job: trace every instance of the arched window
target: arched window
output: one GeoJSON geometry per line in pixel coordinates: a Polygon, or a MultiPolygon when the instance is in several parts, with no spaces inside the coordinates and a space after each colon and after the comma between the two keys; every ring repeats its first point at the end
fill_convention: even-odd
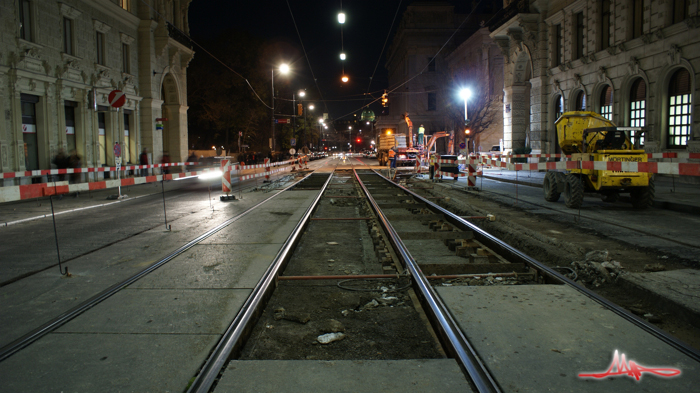
{"type": "MultiPolygon", "coordinates": [[[[632,85],[630,92],[630,106],[629,111],[630,127],[645,127],[646,107],[646,84],[643,79],[639,78],[632,85]]],[[[644,135],[640,134],[639,143],[640,147],[644,145],[644,135]]]]}
{"type": "Polygon", "coordinates": [[[691,123],[691,82],[689,72],[685,69],[680,69],[673,74],[669,84],[668,128],[667,147],[672,148],[679,148],[687,146],[690,135],[691,123]]]}
{"type": "Polygon", "coordinates": [[[613,105],[613,90],[611,86],[607,86],[602,90],[600,98],[600,104],[599,113],[608,120],[612,121],[613,113],[613,109],[612,111],[613,105]]]}
{"type": "MultiPolygon", "coordinates": [[[[554,121],[560,118],[564,111],[564,100],[562,95],[556,95],[554,102],[554,121]]],[[[554,142],[555,154],[561,154],[561,148],[559,144],[558,134],[555,126],[554,128],[554,142]]]]}
{"type": "Polygon", "coordinates": [[[585,111],[586,109],[586,97],[584,92],[583,91],[579,91],[576,95],[575,103],[575,107],[574,110],[577,111],[585,111]]]}
{"type": "Polygon", "coordinates": [[[555,111],[554,109],[555,115],[555,121],[563,114],[564,110],[564,101],[563,96],[559,95],[558,95],[554,102],[555,102],[555,111]]]}

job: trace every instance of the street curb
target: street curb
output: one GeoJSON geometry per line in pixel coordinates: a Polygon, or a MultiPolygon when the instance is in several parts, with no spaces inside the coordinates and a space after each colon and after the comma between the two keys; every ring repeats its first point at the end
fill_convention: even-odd
{"type": "MultiPolygon", "coordinates": [[[[658,200],[654,200],[653,207],[660,209],[673,211],[683,213],[696,215],[700,215],[700,207],[692,206],[670,201],[658,200]]],[[[542,184],[538,183],[527,182],[521,181],[516,181],[512,179],[508,179],[495,177],[491,176],[483,176],[483,178],[508,183],[529,186],[539,188],[543,188],[542,184]]]]}
{"type": "Polygon", "coordinates": [[[665,297],[658,293],[638,285],[628,280],[624,275],[620,275],[618,281],[618,285],[625,290],[632,292],[632,294],[638,296],[654,305],[654,307],[663,310],[668,314],[672,314],[680,320],[689,324],[696,328],[700,328],[700,313],[688,308],[672,299],[665,297]]]}

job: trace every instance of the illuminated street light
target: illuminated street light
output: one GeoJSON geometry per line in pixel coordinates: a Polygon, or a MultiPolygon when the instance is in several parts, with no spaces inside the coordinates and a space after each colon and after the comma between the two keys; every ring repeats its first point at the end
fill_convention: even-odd
{"type": "Polygon", "coordinates": [[[302,91],[298,91],[300,92],[298,93],[300,97],[304,97],[305,95],[305,91],[301,90],[302,91]]]}
{"type": "MultiPolygon", "coordinates": [[[[271,73],[271,81],[272,93],[271,97],[272,103],[271,107],[272,111],[271,126],[271,151],[274,151],[276,147],[275,144],[275,100],[274,77],[274,68],[272,68],[271,73]]],[[[289,64],[284,63],[279,66],[279,73],[284,74],[289,73],[290,69],[289,64]]]]}
{"type": "Polygon", "coordinates": [[[340,55],[340,59],[342,60],[346,60],[346,55],[345,53],[341,53],[340,55]]]}
{"type": "Polygon", "coordinates": [[[341,12],[341,13],[338,14],[338,21],[340,24],[344,24],[345,22],[345,14],[341,12]]]}
{"type": "Polygon", "coordinates": [[[285,74],[287,74],[290,70],[290,68],[288,64],[281,64],[279,68],[280,73],[285,74]]]}
{"type": "Polygon", "coordinates": [[[309,110],[314,110],[315,106],[312,104],[311,103],[308,107],[309,110]]]}
{"type": "Polygon", "coordinates": [[[347,76],[343,75],[341,79],[343,81],[341,82],[347,83],[349,79],[347,76]]]}

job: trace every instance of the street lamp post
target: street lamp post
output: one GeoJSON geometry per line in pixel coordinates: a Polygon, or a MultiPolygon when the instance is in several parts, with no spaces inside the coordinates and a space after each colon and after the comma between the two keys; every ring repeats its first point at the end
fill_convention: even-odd
{"type": "MultiPolygon", "coordinates": [[[[271,152],[275,150],[275,114],[275,104],[274,97],[275,99],[274,82],[274,68],[272,68],[271,73],[272,96],[271,101],[272,99],[272,104],[271,133],[271,152]]],[[[279,72],[286,75],[289,71],[289,66],[286,64],[282,64],[279,68],[279,72]]]]}
{"type": "Polygon", "coordinates": [[[467,128],[469,123],[468,114],[468,108],[467,104],[468,100],[471,96],[472,93],[470,89],[466,88],[465,88],[460,91],[460,95],[464,100],[464,104],[465,108],[464,112],[465,120],[465,127],[466,139],[467,155],[469,152],[469,129],[467,128]]]}

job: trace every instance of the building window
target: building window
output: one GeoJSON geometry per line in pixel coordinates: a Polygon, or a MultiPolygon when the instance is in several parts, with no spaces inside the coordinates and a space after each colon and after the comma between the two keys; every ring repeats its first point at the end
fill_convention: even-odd
{"type": "Polygon", "coordinates": [[[583,91],[579,91],[576,95],[574,111],[585,111],[586,109],[586,97],[584,92],[583,91]]]}
{"type": "Polygon", "coordinates": [[[20,30],[20,38],[29,41],[33,41],[32,30],[32,21],[31,2],[27,0],[20,0],[19,3],[20,30]]]}
{"type": "Polygon", "coordinates": [[[105,166],[106,162],[107,153],[106,138],[106,117],[105,113],[109,109],[106,107],[98,106],[98,132],[99,154],[99,163],[105,166]]]}
{"type": "Polygon", "coordinates": [[[564,101],[563,96],[560,95],[559,94],[555,100],[555,121],[560,118],[564,111],[564,101]]]}
{"type": "Polygon", "coordinates": [[[688,0],[671,0],[672,12],[671,10],[672,20],[673,24],[679,23],[683,21],[687,18],[688,14],[688,0]]]}
{"type": "Polygon", "coordinates": [[[77,102],[69,101],[65,101],[64,104],[65,117],[66,133],[66,138],[68,153],[76,149],[75,122],[75,109],[78,105],[77,102]]]}
{"type": "Polygon", "coordinates": [[[599,50],[603,50],[607,49],[610,45],[610,32],[611,24],[610,26],[611,7],[610,0],[603,0],[599,3],[601,8],[599,13],[600,17],[599,29],[600,33],[599,35],[600,39],[599,46],[599,50]]]}
{"type": "Polygon", "coordinates": [[[435,72],[436,70],[435,62],[434,58],[429,58],[428,61],[428,71],[431,72],[435,72]]]}
{"type": "Polygon", "coordinates": [[[428,111],[435,111],[437,106],[436,103],[436,93],[428,93],[428,111]]]}
{"type": "Polygon", "coordinates": [[[687,146],[690,135],[691,123],[691,96],[690,75],[688,71],[684,69],[680,69],[674,73],[671,79],[669,88],[668,127],[667,147],[672,148],[679,148],[687,146]]]}
{"type": "Polygon", "coordinates": [[[124,163],[131,163],[130,156],[131,147],[130,138],[130,119],[132,111],[130,110],[124,110],[124,137],[122,149],[122,155],[124,163]]]}
{"type": "Polygon", "coordinates": [[[602,116],[611,121],[613,116],[613,90],[611,86],[607,86],[602,90],[600,98],[600,107],[599,111],[602,116]]]}
{"type": "Polygon", "coordinates": [[[562,48],[563,48],[562,43],[562,24],[558,24],[554,26],[554,38],[553,53],[552,66],[554,67],[559,66],[562,62],[563,53],[562,48]]]}
{"type": "Polygon", "coordinates": [[[574,33],[574,60],[579,59],[584,56],[584,28],[585,30],[584,21],[584,16],[582,12],[574,14],[574,22],[575,26],[574,33]]]}
{"type": "Polygon", "coordinates": [[[68,18],[63,18],[63,25],[64,29],[63,30],[64,52],[70,55],[74,55],[73,48],[73,21],[68,18]]]}
{"type": "Polygon", "coordinates": [[[21,104],[22,128],[24,146],[25,166],[25,170],[39,170],[39,163],[38,142],[36,105],[39,101],[39,97],[25,94],[21,94],[20,99],[21,104]]]}
{"type": "Polygon", "coordinates": [[[129,11],[130,7],[129,6],[129,0],[119,0],[120,4],[121,7],[125,10],[129,11]]]}
{"type": "Polygon", "coordinates": [[[96,60],[97,64],[104,65],[105,65],[105,59],[104,44],[105,46],[104,37],[104,33],[98,31],[97,33],[96,31],[96,52],[97,50],[96,60]]]}
{"type": "Polygon", "coordinates": [[[643,0],[632,0],[632,5],[631,30],[632,34],[631,38],[637,38],[641,36],[643,32],[643,0]]]}
{"type": "Polygon", "coordinates": [[[122,67],[122,71],[127,74],[130,73],[130,47],[128,44],[122,43],[122,58],[123,62],[122,67]]]}
{"type": "MultiPolygon", "coordinates": [[[[646,105],[646,85],[644,79],[638,78],[632,85],[630,93],[630,110],[629,115],[631,127],[645,127],[646,105]]],[[[640,133],[639,142],[639,146],[644,146],[644,135],[640,133]]]]}

